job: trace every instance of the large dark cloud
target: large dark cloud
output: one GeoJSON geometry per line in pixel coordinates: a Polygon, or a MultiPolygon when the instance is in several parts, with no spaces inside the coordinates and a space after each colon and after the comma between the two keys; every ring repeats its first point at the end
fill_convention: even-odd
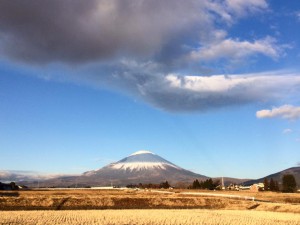
{"type": "Polygon", "coordinates": [[[63,0],[45,0],[41,1],[31,0],[1,0],[0,5],[0,47],[2,54],[24,61],[39,63],[47,63],[53,61],[79,63],[95,60],[108,59],[119,56],[152,57],[156,55],[162,58],[170,57],[170,54],[180,54],[183,44],[198,41],[200,29],[209,29],[209,17],[205,11],[205,5],[198,1],[187,1],[183,4],[181,0],[166,0],[162,1],[156,0],[145,1],[139,0],[63,0]]]}
{"type": "MultiPolygon", "coordinates": [[[[199,63],[189,62],[195,60],[188,55],[193,52],[197,52],[196,62],[203,54],[199,50],[203,49],[207,52],[215,45],[222,42],[226,37],[226,33],[223,29],[237,10],[232,1],[210,0],[190,0],[186,1],[178,0],[89,0],[45,0],[41,1],[31,0],[1,0],[0,5],[0,54],[5,57],[16,59],[20,61],[38,64],[55,62],[79,64],[100,61],[105,62],[125,57],[141,61],[156,61],[171,69],[181,69],[188,66],[197,67],[199,63]]],[[[238,5],[238,11],[250,8],[261,8],[266,7],[265,0],[252,0],[238,5]]],[[[255,48],[250,45],[247,55],[251,55],[255,48]]],[[[232,41],[238,47],[232,50],[237,51],[241,43],[232,41]]]]}
{"type": "Polygon", "coordinates": [[[0,30],[1,50],[9,56],[24,61],[45,62],[53,60],[60,60],[64,59],[69,60],[81,60],[89,58],[93,55],[97,54],[93,44],[87,45],[88,42],[92,43],[92,37],[84,32],[83,27],[78,25],[86,18],[96,5],[96,1],[89,1],[89,5],[77,0],[73,1],[69,0],[63,1],[56,0],[50,1],[29,1],[15,0],[13,1],[5,0],[0,2],[0,30]]]}

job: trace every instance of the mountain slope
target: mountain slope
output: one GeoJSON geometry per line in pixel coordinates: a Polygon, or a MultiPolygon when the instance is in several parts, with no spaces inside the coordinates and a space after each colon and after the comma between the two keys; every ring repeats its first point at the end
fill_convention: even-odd
{"type": "Polygon", "coordinates": [[[278,182],[280,185],[282,183],[282,179],[283,175],[287,174],[291,174],[294,175],[296,181],[299,187],[300,185],[300,167],[291,167],[293,168],[286,169],[282,171],[272,174],[269,175],[258,179],[245,182],[244,183],[245,185],[249,185],[255,183],[263,182],[266,177],[269,181],[271,178],[275,181],[279,181],[278,182]]]}
{"type": "Polygon", "coordinates": [[[167,180],[172,183],[181,182],[190,182],[194,179],[206,179],[207,177],[184,169],[176,165],[153,153],[148,151],[139,151],[115,163],[112,163],[98,170],[85,172],[81,178],[83,180],[87,180],[92,178],[94,182],[99,181],[97,182],[101,183],[109,181],[117,185],[124,185],[132,183],[159,183],[163,181],[167,180]]]}

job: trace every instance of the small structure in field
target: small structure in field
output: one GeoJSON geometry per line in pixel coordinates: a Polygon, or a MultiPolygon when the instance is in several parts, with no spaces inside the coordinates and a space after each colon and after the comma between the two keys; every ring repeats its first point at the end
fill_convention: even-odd
{"type": "Polygon", "coordinates": [[[241,185],[239,188],[239,190],[250,190],[251,186],[245,186],[241,185]]]}
{"type": "Polygon", "coordinates": [[[263,191],[264,189],[264,184],[262,183],[256,183],[258,184],[254,184],[250,186],[250,191],[254,192],[263,191]]]}
{"type": "Polygon", "coordinates": [[[18,187],[14,182],[8,183],[10,184],[2,183],[0,181],[0,190],[18,190],[19,189],[19,185],[18,187]]]}

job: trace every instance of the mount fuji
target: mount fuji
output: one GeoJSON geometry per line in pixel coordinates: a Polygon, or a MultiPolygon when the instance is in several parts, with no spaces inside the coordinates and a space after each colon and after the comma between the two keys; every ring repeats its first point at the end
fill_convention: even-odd
{"type": "Polygon", "coordinates": [[[115,163],[112,163],[107,166],[106,166],[99,170],[95,171],[86,172],[85,175],[90,175],[103,172],[103,170],[122,170],[130,172],[140,172],[144,170],[165,170],[169,167],[178,168],[176,169],[181,169],[181,168],[172,163],[153,153],[149,151],[142,150],[134,153],[127,157],[115,163]]]}
{"type": "MultiPolygon", "coordinates": [[[[198,174],[192,172],[184,169],[149,151],[142,150],[134,153],[116,162],[110,164],[100,169],[85,172],[78,176],[63,176],[41,181],[39,181],[40,187],[44,186],[45,187],[53,186],[58,187],[75,187],[98,186],[109,186],[112,184],[115,186],[125,186],[129,184],[148,183],[156,184],[167,181],[173,185],[180,183],[191,183],[194,179],[203,180],[208,178],[208,177],[198,174]]],[[[29,186],[33,186],[33,183],[24,183],[29,186]]]]}
{"type": "Polygon", "coordinates": [[[108,165],[100,169],[86,172],[80,177],[83,179],[92,179],[93,181],[97,181],[102,184],[107,181],[118,185],[124,185],[132,183],[159,183],[167,180],[172,183],[183,182],[192,182],[195,178],[200,180],[208,178],[207,177],[184,169],[149,151],[142,150],[134,153],[117,162],[108,165]]]}

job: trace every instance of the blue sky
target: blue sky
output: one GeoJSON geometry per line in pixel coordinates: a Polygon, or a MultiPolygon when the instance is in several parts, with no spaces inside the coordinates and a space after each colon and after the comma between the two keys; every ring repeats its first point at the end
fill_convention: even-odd
{"type": "Polygon", "coordinates": [[[171,0],[161,1],[119,0],[65,1],[21,1],[0,1],[0,170],[23,170],[50,173],[76,174],[99,168],[139,150],[145,149],[153,152],[182,167],[207,176],[228,176],[242,178],[258,178],[300,164],[300,74],[299,70],[300,26],[300,5],[299,1],[233,0],[214,0],[191,1],[171,0]]]}

